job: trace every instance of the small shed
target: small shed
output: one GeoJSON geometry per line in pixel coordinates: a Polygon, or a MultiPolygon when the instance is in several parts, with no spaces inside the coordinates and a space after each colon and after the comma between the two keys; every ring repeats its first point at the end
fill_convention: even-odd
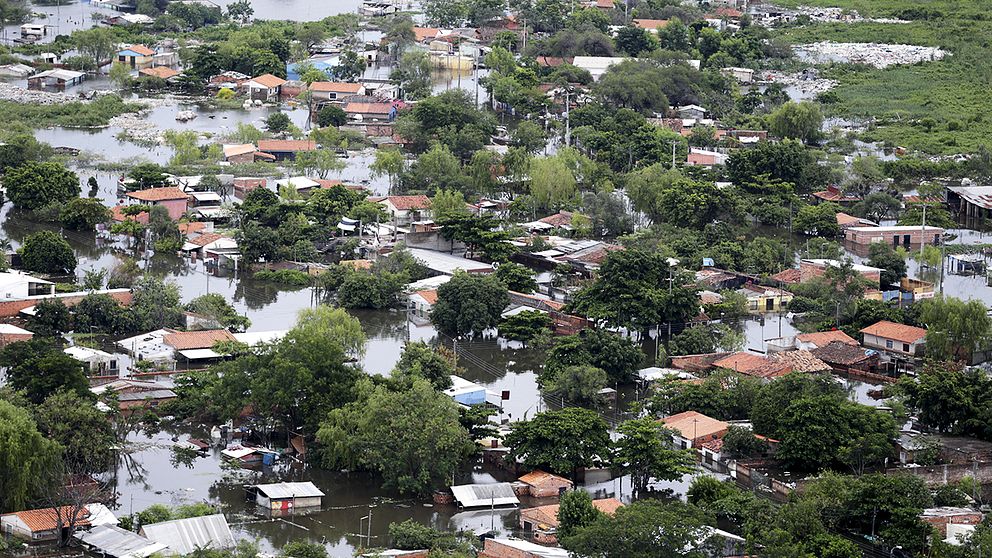
{"type": "Polygon", "coordinates": [[[185,555],[193,552],[198,549],[226,549],[235,547],[235,541],[230,528],[223,514],[214,514],[205,516],[174,520],[147,525],[141,528],[140,534],[153,542],[168,545],[168,550],[162,553],[167,555],[172,554],[185,555]]]}
{"type": "Polygon", "coordinates": [[[978,254],[955,254],[948,256],[949,263],[948,267],[950,273],[960,275],[975,275],[983,273],[985,266],[985,261],[982,255],[978,254]]]}
{"type": "Polygon", "coordinates": [[[450,397],[456,402],[465,405],[472,405],[485,404],[487,397],[486,387],[470,381],[455,375],[451,375],[452,387],[445,390],[444,393],[450,397]]]}
{"type": "Polygon", "coordinates": [[[79,540],[84,548],[107,557],[116,558],[146,558],[150,556],[167,550],[167,545],[160,543],[154,542],[140,535],[114,525],[99,525],[86,532],[77,533],[74,537],[79,540]]]}
{"type": "Polygon", "coordinates": [[[284,482],[270,484],[254,485],[257,505],[270,510],[287,510],[303,508],[321,507],[324,493],[311,482],[284,482]]]}
{"type": "Polygon", "coordinates": [[[31,89],[54,88],[60,90],[82,83],[86,77],[86,73],[65,69],[51,69],[34,75],[27,78],[28,88],[31,89]]]}
{"type": "Polygon", "coordinates": [[[535,470],[520,477],[517,482],[527,485],[530,496],[537,498],[550,497],[558,497],[562,491],[570,489],[573,485],[572,481],[560,476],[549,473],[539,470],[535,470]]]}
{"type": "Polygon", "coordinates": [[[450,487],[456,501],[460,507],[467,508],[514,506],[519,505],[519,501],[510,483],[494,483],[492,484],[471,484],[454,486],[450,487]]]}

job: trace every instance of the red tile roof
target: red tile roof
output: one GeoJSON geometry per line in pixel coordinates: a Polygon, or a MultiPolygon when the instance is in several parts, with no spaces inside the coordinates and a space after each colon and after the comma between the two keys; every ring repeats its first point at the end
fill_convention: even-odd
{"type": "Polygon", "coordinates": [[[838,188],[834,186],[828,186],[828,189],[823,191],[812,193],[813,196],[825,201],[842,202],[848,202],[859,201],[862,199],[857,196],[851,196],[844,193],[838,188]]]}
{"type": "Polygon", "coordinates": [[[559,213],[539,219],[538,221],[555,227],[571,226],[573,216],[573,212],[561,211],[559,213]]]}
{"type": "Polygon", "coordinates": [[[273,89],[281,86],[287,83],[287,81],[271,74],[264,74],[251,79],[251,81],[267,88],[273,89]]]}
{"type": "Polygon", "coordinates": [[[309,140],[258,140],[258,150],[268,152],[287,152],[310,151],[316,150],[316,142],[309,140]]]}
{"type": "Polygon", "coordinates": [[[913,343],[923,339],[926,335],[927,331],[921,328],[884,320],[860,330],[864,334],[899,341],[905,343],[913,343]]]}
{"type": "Polygon", "coordinates": [[[832,342],[837,341],[855,346],[859,345],[858,341],[852,338],[840,330],[830,330],[832,331],[817,332],[798,335],[797,340],[804,343],[811,343],[819,347],[824,347],[832,342]]]}
{"type": "Polygon", "coordinates": [[[559,476],[539,470],[535,470],[520,477],[517,481],[533,486],[539,486],[548,481],[558,481],[556,482],[564,481],[569,484],[573,484],[569,480],[559,476]]]}
{"type": "Polygon", "coordinates": [[[344,110],[346,113],[357,114],[378,114],[387,115],[392,111],[393,107],[391,103],[374,103],[352,102],[345,103],[344,110]]]}
{"type": "Polygon", "coordinates": [[[390,196],[385,198],[384,201],[387,201],[398,210],[413,210],[430,208],[432,204],[431,200],[425,195],[408,195],[406,196],[390,196]]]}
{"type": "Polygon", "coordinates": [[[433,305],[437,303],[438,299],[438,295],[437,290],[430,289],[432,290],[420,290],[415,292],[424,299],[428,304],[433,305]]]}
{"type": "Polygon", "coordinates": [[[667,428],[674,430],[684,438],[692,440],[704,437],[718,436],[725,432],[729,427],[728,423],[718,420],[695,411],[686,411],[659,420],[667,428]]]}
{"type": "Polygon", "coordinates": [[[158,66],[160,67],[146,68],[139,70],[139,74],[164,79],[168,79],[180,75],[181,72],[164,66],[158,66]]]}
{"type": "Polygon", "coordinates": [[[188,195],[182,189],[175,187],[164,187],[160,188],[153,188],[127,193],[128,197],[142,201],[152,202],[187,199],[188,195]]]}
{"type": "Polygon", "coordinates": [[[664,27],[668,24],[669,20],[647,19],[634,19],[633,21],[636,26],[642,29],[649,30],[654,30],[660,27],[664,27]]]}
{"type": "Polygon", "coordinates": [[[141,224],[148,224],[149,220],[149,215],[146,210],[134,215],[127,215],[122,211],[125,206],[117,205],[110,209],[112,219],[116,222],[135,221],[141,224]]]}
{"type": "MultiPolygon", "coordinates": [[[[559,503],[550,505],[538,506],[521,510],[521,514],[536,523],[545,525],[551,528],[557,527],[559,523],[557,518],[559,509],[559,503]]],[[[615,514],[617,509],[623,507],[623,503],[614,498],[607,498],[605,499],[597,499],[592,501],[593,507],[605,514],[611,516],[615,514]]]]}
{"type": "Polygon", "coordinates": [[[227,330],[220,329],[220,330],[195,331],[185,332],[178,332],[167,334],[163,339],[166,344],[177,350],[200,349],[205,349],[212,348],[217,342],[232,341],[236,341],[236,338],[227,330]]]}
{"type": "Polygon", "coordinates": [[[428,39],[432,39],[438,36],[441,31],[437,28],[412,27],[415,35],[415,40],[418,42],[422,42],[428,39]]]}
{"type": "Polygon", "coordinates": [[[179,223],[177,226],[180,233],[185,234],[200,232],[202,232],[207,228],[207,223],[203,222],[189,222],[185,223],[179,223]]]}
{"type": "MultiPolygon", "coordinates": [[[[58,528],[59,524],[59,514],[57,514],[55,508],[45,508],[43,509],[27,510],[14,513],[21,521],[23,521],[32,532],[41,532],[54,530],[58,528]]],[[[80,526],[89,525],[89,512],[86,508],[77,509],[75,511],[77,520],[75,525],[80,526]]],[[[62,518],[62,523],[67,524],[73,513],[73,506],[63,506],[60,513],[62,518]]]]}
{"type": "Polygon", "coordinates": [[[310,90],[317,92],[329,92],[342,93],[357,94],[362,90],[362,85],[358,83],[336,82],[323,81],[321,82],[313,82],[310,86],[310,90]]]}
{"type": "Polygon", "coordinates": [[[198,246],[202,247],[207,245],[220,239],[224,238],[224,236],[220,234],[216,233],[204,233],[194,238],[189,240],[189,242],[198,246]]]}
{"type": "Polygon", "coordinates": [[[810,373],[827,372],[832,370],[831,366],[817,357],[807,350],[798,350],[776,353],[773,358],[781,363],[789,365],[793,371],[810,373]]]}
{"type": "Polygon", "coordinates": [[[814,349],[810,352],[815,356],[826,363],[846,366],[853,365],[871,358],[864,349],[856,345],[852,345],[839,341],[834,341],[825,346],[814,349]]]}
{"type": "Polygon", "coordinates": [[[771,276],[770,279],[783,283],[790,284],[800,283],[801,279],[801,270],[794,268],[789,268],[771,276]]]}
{"type": "Polygon", "coordinates": [[[771,378],[781,376],[787,374],[791,371],[791,366],[787,363],[777,362],[762,356],[744,352],[737,352],[717,361],[713,362],[714,367],[732,370],[742,374],[762,378],[771,378]]]}
{"type": "Polygon", "coordinates": [[[143,56],[151,56],[155,54],[155,51],[144,45],[140,44],[133,44],[121,50],[129,50],[143,56]]]}

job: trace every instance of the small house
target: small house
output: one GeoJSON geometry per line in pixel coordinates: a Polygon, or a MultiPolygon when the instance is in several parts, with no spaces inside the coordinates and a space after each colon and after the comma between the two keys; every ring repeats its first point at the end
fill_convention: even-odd
{"type": "Polygon", "coordinates": [[[948,260],[947,266],[949,273],[960,275],[978,275],[983,273],[986,267],[984,256],[977,254],[952,254],[947,256],[948,260]]]}
{"type": "Polygon", "coordinates": [[[110,375],[117,376],[119,372],[118,361],[116,356],[101,350],[76,345],[64,349],[65,353],[83,364],[88,374],[92,376],[105,376],[110,375]]]}
{"type": "MultiPolygon", "coordinates": [[[[845,262],[833,259],[800,259],[799,282],[804,283],[811,281],[815,278],[825,275],[828,268],[839,268],[845,265],[845,262]]],[[[851,269],[866,279],[874,286],[879,286],[882,269],[861,264],[851,263],[851,269]]]]}
{"type": "Polygon", "coordinates": [[[315,102],[324,102],[339,101],[346,97],[357,95],[366,95],[366,88],[361,83],[338,82],[323,81],[319,82],[313,82],[309,87],[315,102]]]}
{"type": "MultiPolygon", "coordinates": [[[[164,403],[174,399],[178,396],[166,385],[158,382],[137,380],[128,378],[117,380],[91,388],[90,391],[99,397],[106,395],[112,395],[116,397],[119,410],[124,411],[147,408],[154,409],[164,403]]],[[[110,410],[105,404],[101,402],[96,405],[102,410],[110,410]]]]}
{"type": "Polygon", "coordinates": [[[27,330],[11,324],[0,324],[0,349],[11,343],[27,341],[33,338],[34,334],[33,332],[27,330]]]}
{"type": "Polygon", "coordinates": [[[393,222],[397,225],[408,225],[413,222],[426,220],[431,217],[431,211],[432,201],[425,195],[405,195],[403,196],[390,196],[383,198],[378,198],[378,203],[383,206],[393,222]]]}
{"type": "Polygon", "coordinates": [[[25,23],[20,26],[20,38],[30,41],[35,41],[47,36],[47,26],[43,24],[25,23]]]}
{"type": "Polygon", "coordinates": [[[835,341],[847,344],[853,346],[859,346],[859,343],[841,330],[829,330],[831,331],[818,332],[796,335],[797,349],[805,349],[810,350],[826,346],[835,341]]]}
{"type": "Polygon", "coordinates": [[[691,104],[677,107],[673,110],[683,119],[705,119],[708,110],[703,107],[698,105],[691,104]]]}
{"type": "Polygon", "coordinates": [[[451,375],[452,386],[443,392],[450,397],[457,403],[468,406],[484,404],[487,400],[487,391],[485,387],[480,384],[475,383],[455,375],[451,375]]]}
{"type": "Polygon", "coordinates": [[[842,341],[834,340],[825,345],[809,350],[814,356],[831,366],[835,372],[854,374],[861,372],[873,373],[878,368],[879,356],[875,350],[870,349],[866,350],[856,343],[852,344],[842,341]]]}
{"type": "Polygon", "coordinates": [[[845,239],[856,246],[867,247],[875,243],[886,243],[893,247],[918,248],[922,245],[939,245],[944,232],[943,228],[931,226],[886,226],[884,227],[853,227],[845,230],[845,239]]]}
{"type": "Polygon", "coordinates": [[[517,482],[521,483],[527,487],[527,493],[532,497],[538,498],[557,497],[564,491],[572,488],[573,482],[563,477],[539,470],[535,470],[520,477],[517,482]]]}
{"type": "Polygon", "coordinates": [[[590,73],[595,82],[607,71],[609,67],[627,60],[626,58],[622,57],[577,56],[576,56],[571,60],[574,66],[584,69],[590,73]]]}
{"type": "Polygon", "coordinates": [[[271,154],[262,152],[253,144],[230,144],[223,145],[224,161],[234,164],[252,163],[258,161],[274,162],[276,158],[271,154]]]}
{"type": "Polygon", "coordinates": [[[201,549],[223,550],[235,547],[233,534],[223,514],[214,514],[203,516],[162,522],[142,526],[139,534],[153,542],[163,544],[169,548],[161,554],[185,556],[201,549]]]}
{"type": "Polygon", "coordinates": [[[162,340],[165,345],[172,348],[176,354],[190,361],[216,359],[218,354],[212,350],[217,343],[236,342],[236,338],[226,329],[215,329],[200,331],[180,331],[167,333],[162,340]]]}
{"type": "Polygon", "coordinates": [[[19,271],[8,271],[6,272],[0,272],[0,300],[18,300],[38,296],[47,296],[55,294],[55,284],[49,281],[35,277],[19,271]]]}
{"type": "Polygon", "coordinates": [[[281,94],[282,87],[286,85],[287,81],[271,74],[265,74],[246,81],[243,85],[250,100],[257,100],[265,102],[271,102],[278,101],[281,94]]]}
{"type": "Polygon", "coordinates": [[[390,103],[360,102],[346,102],[343,108],[349,119],[362,122],[391,122],[395,119],[397,112],[396,107],[390,103]]]}
{"type": "Polygon", "coordinates": [[[486,538],[483,550],[478,554],[479,558],[570,558],[570,553],[566,550],[561,548],[544,546],[525,540],[513,538],[486,538]]]}
{"type": "Polygon", "coordinates": [[[138,44],[133,44],[117,52],[117,62],[134,69],[142,69],[151,67],[153,64],[154,50],[144,45],[138,44]]]}
{"type": "Polygon", "coordinates": [[[127,197],[135,203],[153,206],[164,206],[167,210],[170,218],[174,220],[178,220],[188,211],[189,195],[181,189],[177,187],[161,187],[159,188],[153,188],[126,193],[127,197]]]}
{"type": "MultiPolygon", "coordinates": [[[[542,544],[557,545],[556,531],[559,525],[558,515],[560,507],[558,504],[527,508],[520,511],[520,528],[526,532],[531,532],[535,541],[542,544]]],[[[605,498],[592,500],[592,506],[605,515],[613,516],[619,508],[623,507],[623,503],[615,498],[605,498]]]]}
{"type": "Polygon", "coordinates": [[[924,509],[920,517],[924,522],[934,527],[940,533],[941,537],[946,537],[949,525],[977,525],[981,523],[984,517],[980,511],[965,507],[955,507],[945,506],[924,509]]]}
{"type": "Polygon", "coordinates": [[[163,66],[157,66],[153,67],[143,68],[137,72],[140,78],[157,78],[168,82],[179,76],[181,72],[177,70],[163,66]]]}
{"type": "Polygon", "coordinates": [[[754,313],[777,312],[783,311],[792,300],[794,296],[790,291],[774,287],[758,285],[751,283],[747,283],[736,291],[746,297],[749,311],[754,313]]]}
{"type": "Polygon", "coordinates": [[[423,289],[413,292],[408,296],[410,309],[416,317],[424,319],[428,318],[433,307],[437,303],[438,297],[436,289],[423,289]]]}
{"type": "Polygon", "coordinates": [[[675,434],[675,445],[681,449],[698,448],[706,441],[714,439],[722,439],[729,428],[729,424],[712,418],[695,411],[687,411],[658,420],[664,427],[673,430],[675,434]]]}
{"type": "Polygon", "coordinates": [[[760,355],[741,351],[731,354],[713,362],[713,367],[731,370],[741,374],[761,379],[768,380],[785,375],[793,371],[789,363],[776,360],[760,355]]]}
{"type": "Polygon", "coordinates": [[[41,72],[27,78],[28,88],[34,90],[48,88],[53,88],[60,91],[64,90],[68,87],[76,86],[86,80],[86,73],[61,68],[57,68],[41,72]]]}
{"type": "Polygon", "coordinates": [[[754,80],[754,70],[750,68],[736,67],[726,67],[721,69],[721,74],[735,79],[739,84],[751,84],[754,80]]]}
{"type": "Polygon", "coordinates": [[[633,24],[639,28],[654,34],[657,34],[659,29],[666,26],[669,22],[669,20],[650,19],[634,19],[633,24]]]}
{"type": "Polygon", "coordinates": [[[812,193],[814,204],[826,202],[836,203],[842,206],[849,206],[861,201],[862,197],[845,193],[839,188],[833,185],[829,185],[826,190],[812,193]]]}
{"type": "Polygon", "coordinates": [[[712,167],[725,165],[730,157],[726,154],[715,151],[692,147],[687,155],[687,164],[693,166],[712,167]]]}
{"type": "Polygon", "coordinates": [[[450,488],[458,505],[463,508],[515,506],[519,505],[519,501],[510,483],[494,483],[490,484],[472,484],[452,486],[450,488]]]}
{"type": "Polygon", "coordinates": [[[94,503],[80,507],[72,506],[53,507],[27,510],[0,515],[0,534],[31,542],[41,542],[58,540],[70,523],[81,530],[100,525],[115,525],[118,521],[111,511],[102,504],[94,503]],[[75,513],[75,521],[72,520],[75,513]]]}
{"type": "Polygon", "coordinates": [[[849,228],[858,227],[877,227],[878,223],[872,221],[864,218],[853,216],[843,212],[837,212],[836,219],[839,228],[843,231],[849,228]]]}
{"type": "Polygon", "coordinates": [[[927,331],[922,328],[883,320],[861,330],[864,346],[901,356],[916,357],[922,356],[927,331]]]}
{"type": "Polygon", "coordinates": [[[309,140],[258,140],[258,150],[274,157],[276,161],[295,160],[296,154],[300,152],[315,151],[317,148],[316,142],[309,140]]]}
{"type": "Polygon", "coordinates": [[[255,500],[257,505],[267,510],[278,511],[285,511],[303,508],[319,508],[322,504],[322,498],[326,495],[311,482],[282,482],[278,483],[254,485],[254,490],[256,495],[255,500]]]}
{"type": "Polygon", "coordinates": [[[304,176],[297,176],[284,179],[276,180],[275,185],[280,194],[285,188],[301,194],[306,194],[321,187],[320,182],[304,176]]]}

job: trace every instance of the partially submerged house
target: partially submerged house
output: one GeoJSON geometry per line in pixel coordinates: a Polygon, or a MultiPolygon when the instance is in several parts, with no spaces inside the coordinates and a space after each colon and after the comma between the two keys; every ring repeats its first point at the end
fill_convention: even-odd
{"type": "Polygon", "coordinates": [[[138,44],[133,44],[117,52],[116,56],[117,62],[123,64],[132,69],[142,69],[151,67],[153,64],[153,59],[155,54],[154,50],[144,45],[138,44]]]}
{"type": "Polygon", "coordinates": [[[258,506],[273,511],[285,511],[303,508],[319,508],[322,504],[322,498],[326,495],[311,482],[282,482],[278,483],[254,485],[253,489],[255,494],[255,501],[258,506]]]}
{"type": "Polygon", "coordinates": [[[323,102],[340,101],[346,97],[357,95],[366,95],[365,87],[358,83],[322,81],[311,83],[309,87],[314,101],[319,103],[323,102]]]}
{"type": "Polygon", "coordinates": [[[184,556],[200,549],[224,550],[234,547],[236,543],[232,532],[223,514],[213,514],[204,516],[161,522],[142,526],[138,533],[152,542],[166,545],[167,549],[162,551],[162,555],[175,555],[184,556]]]}
{"type": "Polygon", "coordinates": [[[55,285],[53,282],[38,278],[19,271],[14,270],[12,271],[0,272],[0,301],[5,300],[18,300],[34,296],[55,295],[55,285]]]}
{"type": "Polygon", "coordinates": [[[479,484],[472,484],[453,486],[449,487],[459,507],[468,508],[514,506],[519,505],[519,500],[516,495],[511,484],[505,483],[479,484]]]}
{"type": "Polygon", "coordinates": [[[561,548],[544,546],[525,540],[513,538],[486,538],[484,544],[484,549],[477,555],[481,558],[570,558],[570,553],[566,550],[561,548]]]}
{"type": "MultiPolygon", "coordinates": [[[[141,380],[130,378],[117,380],[91,388],[90,391],[99,397],[112,396],[116,398],[119,410],[129,412],[138,409],[154,409],[166,402],[175,399],[178,395],[168,386],[159,382],[141,380]]],[[[101,401],[96,406],[102,410],[108,411],[109,407],[101,401]]]]}
{"type": "Polygon", "coordinates": [[[65,69],[57,68],[40,72],[27,78],[28,85],[28,89],[37,89],[52,88],[61,91],[69,87],[76,86],[86,80],[86,73],[65,69]]]}
{"type": "Polygon", "coordinates": [[[260,151],[254,144],[230,144],[228,145],[223,145],[224,160],[232,164],[251,163],[258,161],[273,162],[277,159],[274,155],[260,151]]]}
{"type": "Polygon", "coordinates": [[[152,206],[161,206],[165,207],[171,219],[178,220],[187,212],[189,204],[189,195],[180,188],[176,187],[161,187],[135,191],[127,193],[126,196],[134,203],[142,204],[152,206]]]}
{"type": "Polygon", "coordinates": [[[744,351],[740,351],[726,356],[711,363],[714,368],[721,368],[734,371],[741,374],[765,380],[776,378],[790,373],[792,369],[788,362],[784,362],[744,351]]]}
{"type": "Polygon", "coordinates": [[[468,406],[478,405],[486,403],[489,396],[489,393],[483,385],[470,381],[455,375],[451,375],[452,386],[442,392],[449,396],[457,403],[468,406]]]}
{"type": "Polygon", "coordinates": [[[562,491],[571,489],[574,486],[572,481],[563,477],[539,470],[535,470],[520,477],[517,482],[525,486],[528,494],[533,497],[537,498],[558,497],[562,491]]]}
{"type": "Polygon", "coordinates": [[[722,439],[729,428],[729,424],[707,416],[695,411],[686,411],[658,420],[663,426],[675,432],[675,445],[681,449],[693,448],[698,449],[704,442],[714,439],[722,439]]]}
{"type": "Polygon", "coordinates": [[[845,230],[845,239],[857,247],[867,248],[874,243],[886,243],[893,247],[918,248],[922,245],[939,245],[944,232],[943,228],[931,226],[886,226],[884,227],[853,227],[845,230]]]}
{"type": "Polygon", "coordinates": [[[282,87],[288,83],[287,81],[271,74],[264,74],[246,81],[242,85],[249,99],[270,102],[278,101],[282,91],[282,87]]]}
{"type": "MultiPolygon", "coordinates": [[[[559,525],[558,515],[560,507],[558,504],[522,509],[520,513],[520,529],[532,533],[535,541],[544,544],[557,544],[556,531],[559,525]]],[[[623,503],[615,498],[593,499],[592,506],[605,515],[613,516],[619,508],[623,507],[623,503]]]]}
{"type": "Polygon", "coordinates": [[[297,153],[309,151],[315,151],[317,147],[315,142],[311,140],[281,140],[271,139],[269,140],[259,140],[257,144],[260,152],[268,154],[274,157],[276,161],[295,160],[297,153]]]}
{"type": "Polygon", "coordinates": [[[76,345],[63,349],[65,353],[83,364],[88,375],[93,376],[102,376],[111,375],[116,376],[119,372],[118,360],[116,356],[98,349],[76,345]]]}
{"type": "Polygon", "coordinates": [[[72,524],[75,528],[83,530],[102,525],[116,525],[118,521],[112,512],[103,504],[94,503],[83,506],[64,506],[57,508],[52,507],[22,511],[0,515],[0,534],[31,542],[57,541],[72,524]]]}
{"type": "Polygon", "coordinates": [[[154,542],[132,531],[121,528],[116,525],[101,525],[74,535],[82,547],[95,554],[111,558],[147,558],[154,555],[163,554],[168,550],[165,544],[154,542]]]}

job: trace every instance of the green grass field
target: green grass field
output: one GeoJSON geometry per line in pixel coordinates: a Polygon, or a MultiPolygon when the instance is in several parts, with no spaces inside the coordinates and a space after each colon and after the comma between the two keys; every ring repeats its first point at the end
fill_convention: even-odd
{"type": "Polygon", "coordinates": [[[905,9],[926,9],[932,19],[916,20],[906,24],[850,23],[827,23],[782,29],[782,36],[794,44],[819,41],[897,43],[940,47],[952,53],[948,59],[909,66],[895,66],[882,70],[842,64],[825,67],[823,75],[840,81],[825,109],[828,115],[852,118],[875,117],[877,126],[865,134],[864,139],[902,146],[932,154],[949,154],[974,152],[981,144],[992,145],[992,0],[955,1],[951,0],[780,0],[779,4],[792,7],[799,5],[832,6],[856,10],[863,15],[882,17],[900,16],[905,9]]]}

